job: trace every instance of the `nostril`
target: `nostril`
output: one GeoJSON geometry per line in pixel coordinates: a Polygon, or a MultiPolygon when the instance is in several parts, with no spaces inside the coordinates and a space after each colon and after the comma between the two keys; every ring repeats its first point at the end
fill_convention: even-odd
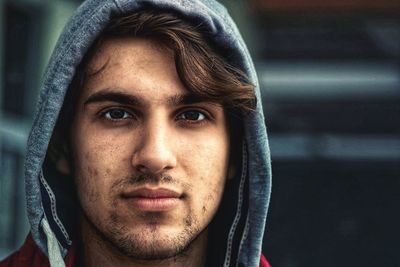
{"type": "Polygon", "coordinates": [[[144,165],[140,164],[136,166],[137,171],[143,173],[144,173],[148,170],[147,169],[144,165]]]}
{"type": "Polygon", "coordinates": [[[156,170],[154,167],[154,171],[152,168],[149,168],[142,164],[140,164],[136,166],[136,170],[140,173],[146,174],[147,173],[155,173],[159,172],[173,169],[173,167],[171,166],[165,166],[164,168],[160,168],[160,170],[156,170]]]}

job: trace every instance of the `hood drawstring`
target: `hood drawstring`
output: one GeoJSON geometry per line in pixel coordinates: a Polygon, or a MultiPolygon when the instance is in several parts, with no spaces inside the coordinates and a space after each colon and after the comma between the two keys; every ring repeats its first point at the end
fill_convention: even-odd
{"type": "Polygon", "coordinates": [[[43,229],[47,239],[47,244],[48,256],[50,264],[51,267],[65,267],[65,265],[60,249],[57,239],[55,235],[51,229],[47,220],[45,216],[41,221],[41,225],[43,229]]]}

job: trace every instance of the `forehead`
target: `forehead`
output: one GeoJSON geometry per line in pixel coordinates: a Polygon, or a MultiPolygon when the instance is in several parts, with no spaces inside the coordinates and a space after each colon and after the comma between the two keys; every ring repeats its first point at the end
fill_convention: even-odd
{"type": "Polygon", "coordinates": [[[129,68],[134,69],[137,71],[143,69],[151,69],[156,70],[167,65],[171,66],[171,65],[175,66],[173,61],[174,57],[173,51],[167,48],[155,40],[137,37],[122,37],[120,38],[107,38],[103,39],[94,52],[87,66],[89,77],[116,69],[129,68]]]}
{"type": "Polygon", "coordinates": [[[149,38],[137,37],[130,37],[115,37],[114,38],[108,37],[101,39],[100,43],[95,48],[93,56],[89,62],[88,67],[95,70],[97,67],[101,67],[107,61],[114,59],[114,61],[124,59],[128,62],[140,62],[144,63],[149,62],[153,62],[155,58],[164,59],[173,59],[173,51],[168,48],[157,41],[149,38]]]}
{"type": "Polygon", "coordinates": [[[139,94],[142,93],[151,94],[155,96],[183,93],[187,92],[180,79],[177,73],[174,60],[174,55],[172,51],[164,47],[155,41],[150,39],[130,37],[124,38],[108,38],[101,42],[87,66],[87,70],[88,74],[85,81],[83,95],[95,93],[101,90],[115,89],[122,92],[139,94]]]}

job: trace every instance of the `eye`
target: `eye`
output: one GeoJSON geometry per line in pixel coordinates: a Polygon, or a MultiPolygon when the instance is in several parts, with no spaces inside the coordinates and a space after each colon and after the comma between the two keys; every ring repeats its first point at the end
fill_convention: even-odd
{"type": "Polygon", "coordinates": [[[127,119],[132,117],[132,114],[123,109],[115,108],[111,109],[109,109],[102,113],[102,117],[103,115],[105,119],[112,120],[120,120],[127,119]]]}
{"type": "Polygon", "coordinates": [[[206,119],[206,117],[203,112],[198,111],[194,110],[187,110],[189,111],[182,112],[182,113],[178,115],[177,119],[179,120],[183,120],[188,121],[198,122],[202,121],[206,119]]]}

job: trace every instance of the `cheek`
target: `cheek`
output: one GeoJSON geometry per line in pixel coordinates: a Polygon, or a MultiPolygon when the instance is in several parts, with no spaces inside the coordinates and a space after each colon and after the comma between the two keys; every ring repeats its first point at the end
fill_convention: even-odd
{"type": "Polygon", "coordinates": [[[203,142],[198,142],[194,144],[182,143],[179,146],[179,153],[180,163],[183,168],[194,176],[199,177],[202,181],[215,182],[219,179],[208,179],[211,177],[215,177],[224,176],[228,166],[229,151],[229,147],[227,144],[208,139],[207,141],[203,142]]]}
{"type": "Polygon", "coordinates": [[[126,155],[128,151],[126,144],[119,139],[95,134],[89,134],[80,134],[84,137],[90,136],[90,138],[76,138],[73,151],[74,153],[74,174],[78,188],[79,195],[82,202],[92,202],[107,201],[106,197],[109,196],[109,190],[114,179],[125,177],[123,176],[130,171],[126,168],[129,166],[129,156],[126,155]]]}
{"type": "Polygon", "coordinates": [[[200,218],[209,221],[216,212],[222,196],[227,175],[229,151],[229,145],[227,141],[223,140],[219,140],[207,139],[208,142],[198,143],[189,150],[187,150],[182,164],[187,171],[188,177],[193,189],[192,192],[194,201],[193,204],[200,218]]]}
{"type": "Polygon", "coordinates": [[[82,170],[85,165],[90,175],[95,174],[101,171],[104,172],[108,169],[107,173],[110,171],[109,167],[119,167],[118,165],[129,160],[129,155],[127,155],[129,149],[128,147],[129,141],[125,140],[123,136],[108,135],[94,129],[88,129],[82,132],[75,138],[76,142],[75,144],[74,155],[76,166],[82,170]]]}

